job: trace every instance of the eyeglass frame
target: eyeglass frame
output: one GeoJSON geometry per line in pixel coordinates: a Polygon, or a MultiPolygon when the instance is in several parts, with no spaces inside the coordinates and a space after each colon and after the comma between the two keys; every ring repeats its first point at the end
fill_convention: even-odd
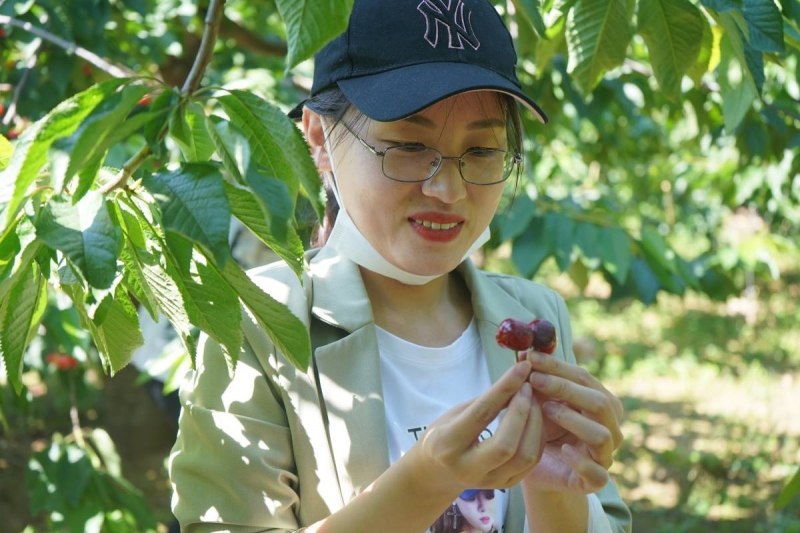
{"type": "Polygon", "coordinates": [[[505,153],[514,157],[510,172],[500,180],[488,183],[478,183],[467,180],[464,176],[461,168],[463,163],[462,158],[469,153],[471,149],[469,149],[460,156],[446,156],[437,149],[423,144],[418,145],[438,153],[440,157],[437,167],[432,171],[429,177],[419,180],[404,180],[392,177],[387,174],[384,169],[385,156],[388,151],[397,148],[401,148],[405,146],[414,146],[418,144],[414,143],[406,143],[396,146],[392,146],[382,151],[371,145],[353,131],[347,123],[340,121],[344,128],[350,133],[367,149],[374,155],[382,159],[382,172],[386,178],[401,183],[422,183],[428,181],[434,177],[442,167],[442,163],[446,160],[458,160],[458,165],[459,175],[464,182],[472,185],[483,186],[496,185],[504,182],[510,177],[513,172],[514,166],[522,163],[522,155],[518,152],[510,152],[506,150],[491,148],[485,148],[481,150],[488,150],[505,153]]]}

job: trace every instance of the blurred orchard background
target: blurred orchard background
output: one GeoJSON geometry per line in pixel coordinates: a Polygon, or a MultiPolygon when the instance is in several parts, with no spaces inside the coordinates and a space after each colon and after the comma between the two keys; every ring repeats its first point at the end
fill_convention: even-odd
{"type": "MultiPolygon", "coordinates": [[[[301,255],[322,205],[319,181],[300,135],[283,113],[303,98],[310,86],[313,52],[345,27],[351,0],[0,0],[0,514],[3,531],[166,531],[171,522],[165,460],[174,437],[174,414],[157,406],[190,365],[199,330],[219,340],[232,363],[237,358],[239,305],[244,304],[300,366],[308,361],[308,339],[286,311],[250,285],[242,269],[276,256],[301,269],[301,255]],[[166,345],[153,321],[161,314],[172,323],[178,339],[166,345]]],[[[526,117],[525,167],[517,187],[509,186],[489,243],[475,258],[487,268],[537,279],[565,295],[572,313],[578,360],[602,379],[626,404],[625,442],[611,468],[640,532],[800,532],[800,266],[800,2],[791,0],[493,0],[517,40],[520,81],[552,118],[545,128],[526,117]]]]}

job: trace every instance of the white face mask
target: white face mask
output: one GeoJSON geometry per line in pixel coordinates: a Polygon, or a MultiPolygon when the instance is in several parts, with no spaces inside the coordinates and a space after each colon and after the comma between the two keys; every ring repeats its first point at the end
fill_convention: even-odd
{"type": "MultiPolygon", "coordinates": [[[[332,190],[340,208],[333,229],[327,243],[341,254],[366,269],[408,285],[423,285],[444,275],[445,273],[434,275],[419,275],[408,272],[394,265],[381,255],[356,226],[347,212],[336,182],[336,174],[330,145],[326,137],[325,143],[328,151],[332,172],[332,190]]],[[[490,239],[490,230],[488,225],[460,260],[464,261],[490,239]]]]}

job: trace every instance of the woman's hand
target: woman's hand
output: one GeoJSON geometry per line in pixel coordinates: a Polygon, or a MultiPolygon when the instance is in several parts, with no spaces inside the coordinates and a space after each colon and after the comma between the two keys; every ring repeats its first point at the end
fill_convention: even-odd
{"type": "Polygon", "coordinates": [[[415,462],[419,482],[457,494],[468,488],[506,488],[515,485],[539,462],[544,446],[541,410],[527,381],[532,368],[530,362],[524,361],[515,365],[484,393],[473,400],[455,406],[432,423],[419,440],[403,458],[415,462]],[[477,438],[503,409],[507,409],[493,436],[481,441],[477,438]]]}
{"type": "Polygon", "coordinates": [[[623,440],[620,426],[623,413],[622,403],[585,369],[557,358],[536,352],[529,352],[520,356],[532,364],[532,372],[529,379],[534,391],[534,395],[542,406],[545,447],[542,459],[524,480],[525,486],[534,490],[565,491],[587,494],[601,489],[608,482],[608,471],[613,461],[612,456],[623,440]]]}

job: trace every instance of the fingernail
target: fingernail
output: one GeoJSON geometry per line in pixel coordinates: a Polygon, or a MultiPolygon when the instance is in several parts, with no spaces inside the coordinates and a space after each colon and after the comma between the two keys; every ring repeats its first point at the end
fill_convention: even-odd
{"type": "Polygon", "coordinates": [[[553,402],[545,402],[542,408],[546,415],[555,415],[559,409],[559,405],[557,403],[553,402]]]}
{"type": "Polygon", "coordinates": [[[572,446],[568,444],[563,444],[562,447],[562,452],[569,457],[574,458],[580,457],[579,456],[579,454],[577,450],[572,446]]]}
{"type": "Polygon", "coordinates": [[[539,372],[533,372],[530,376],[530,381],[532,385],[538,387],[542,387],[546,385],[548,380],[547,376],[539,372]]]}
{"type": "Polygon", "coordinates": [[[529,383],[525,382],[523,384],[520,389],[520,393],[524,398],[529,399],[532,397],[532,389],[529,383]]]}
{"type": "Polygon", "coordinates": [[[521,376],[526,376],[530,373],[531,365],[527,360],[523,360],[516,364],[514,368],[514,373],[515,373],[521,376]]]}

